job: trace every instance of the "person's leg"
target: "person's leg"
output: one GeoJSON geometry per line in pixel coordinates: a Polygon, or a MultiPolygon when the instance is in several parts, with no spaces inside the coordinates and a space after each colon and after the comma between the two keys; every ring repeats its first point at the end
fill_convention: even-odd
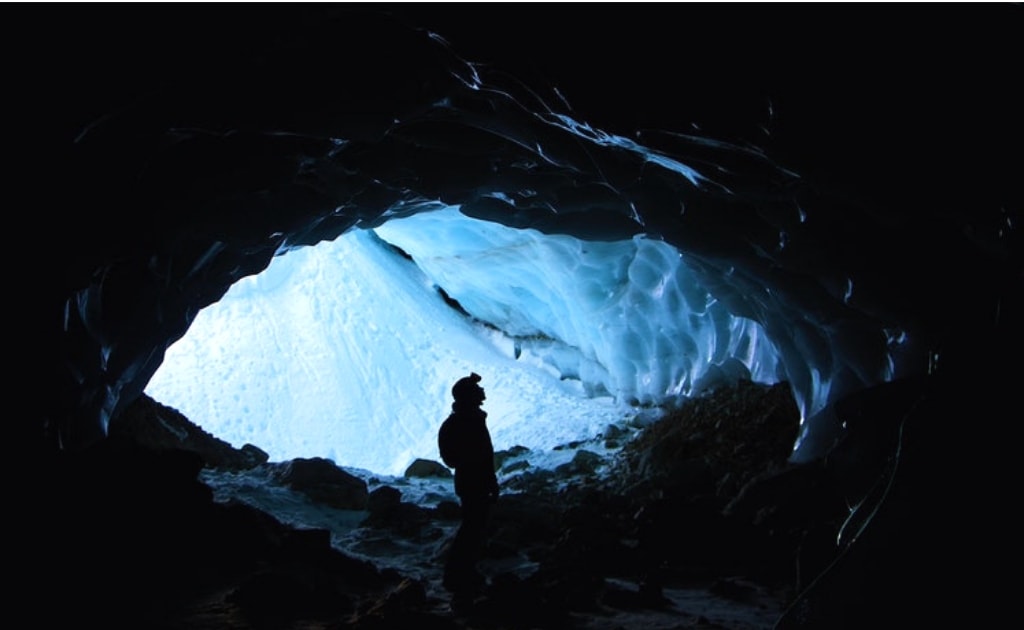
{"type": "Polygon", "coordinates": [[[487,521],[490,508],[490,502],[486,497],[473,500],[467,504],[463,526],[464,530],[466,559],[469,571],[475,574],[477,565],[485,542],[487,521]]]}
{"type": "Polygon", "coordinates": [[[461,577],[465,573],[467,564],[465,520],[463,520],[460,525],[452,541],[448,551],[444,574],[444,580],[445,586],[450,587],[455,586],[461,577]]]}
{"type": "Polygon", "coordinates": [[[481,576],[476,572],[476,565],[483,545],[489,508],[489,502],[485,499],[468,497],[462,499],[462,521],[450,547],[445,570],[444,582],[446,587],[453,588],[473,587],[479,584],[481,576]]]}

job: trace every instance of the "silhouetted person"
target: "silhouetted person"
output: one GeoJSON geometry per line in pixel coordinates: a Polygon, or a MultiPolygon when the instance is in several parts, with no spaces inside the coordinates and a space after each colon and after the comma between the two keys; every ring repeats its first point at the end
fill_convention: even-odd
{"type": "Polygon", "coordinates": [[[500,492],[494,468],[494,454],[492,441],[486,425],[487,414],[480,408],[486,397],[483,389],[479,384],[481,377],[473,373],[455,382],[452,391],[453,400],[451,413],[441,426],[438,436],[438,445],[443,462],[455,470],[454,479],[455,491],[460,500],[462,521],[450,547],[444,573],[444,587],[453,592],[471,591],[483,585],[486,578],[475,568],[484,542],[487,522],[491,507],[500,492]]]}

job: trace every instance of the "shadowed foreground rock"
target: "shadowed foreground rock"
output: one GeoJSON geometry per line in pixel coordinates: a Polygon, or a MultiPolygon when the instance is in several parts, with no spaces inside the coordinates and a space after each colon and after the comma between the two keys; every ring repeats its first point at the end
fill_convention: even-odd
{"type": "MultiPolygon", "coordinates": [[[[65,592],[61,606],[40,609],[36,618],[54,623],[95,621],[108,627],[201,628],[581,628],[600,616],[674,610],[664,593],[682,588],[740,606],[776,607],[778,616],[804,585],[838,555],[835,540],[845,503],[827,463],[787,465],[785,443],[795,432],[796,411],[784,385],[768,387],[745,382],[698,398],[642,431],[597,476],[589,466],[565,466],[547,476],[521,478],[519,490],[504,495],[495,507],[484,560],[492,579],[476,599],[450,602],[438,594],[440,576],[417,578],[355,559],[331,546],[331,531],[287,527],[277,518],[238,501],[214,502],[210,488],[198,480],[201,469],[215,467],[199,453],[214,453],[217,462],[226,456],[211,447],[220,443],[183,420],[158,449],[132,441],[131,436],[151,436],[163,422],[152,401],[141,399],[123,417],[118,434],[85,453],[60,455],[46,469],[51,501],[33,516],[49,546],[39,553],[51,576],[59,566],[65,592]],[[779,449],[748,450],[743,429],[749,427],[760,444],[777,443],[779,449]],[[72,530],[55,524],[76,522],[72,530]]],[[[361,527],[403,544],[437,546],[439,526],[452,523],[451,509],[408,505],[397,489],[381,485],[359,503],[370,508],[361,527]]],[[[273,465],[266,482],[325,490],[340,470],[331,462],[296,460],[273,465]]],[[[899,400],[894,387],[871,400],[899,400]]],[[[33,587],[46,590],[41,574],[33,587]]]]}

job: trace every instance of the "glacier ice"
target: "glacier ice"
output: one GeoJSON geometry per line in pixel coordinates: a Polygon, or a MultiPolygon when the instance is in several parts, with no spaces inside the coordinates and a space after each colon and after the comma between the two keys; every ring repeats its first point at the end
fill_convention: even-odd
{"type": "Polygon", "coordinates": [[[475,318],[517,338],[518,346],[552,368],[563,378],[579,378],[591,394],[607,394],[634,405],[661,405],[675,397],[693,394],[699,381],[728,359],[738,359],[757,381],[770,382],[780,380],[775,349],[756,322],[731,315],[702,287],[686,264],[685,258],[673,247],[661,241],[641,236],[614,242],[586,241],[563,235],[547,235],[531,229],[516,229],[463,216],[455,206],[389,222],[375,232],[413,257],[424,273],[475,318]]]}

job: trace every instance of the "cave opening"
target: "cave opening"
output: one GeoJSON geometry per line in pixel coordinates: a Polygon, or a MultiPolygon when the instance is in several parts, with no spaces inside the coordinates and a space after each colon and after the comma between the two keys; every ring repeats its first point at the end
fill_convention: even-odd
{"type": "Polygon", "coordinates": [[[239,448],[250,443],[266,451],[274,462],[301,457],[326,457],[338,464],[398,476],[416,459],[436,459],[436,429],[448,410],[448,386],[462,375],[476,370],[488,381],[490,424],[497,448],[551,449],[597,437],[610,428],[642,427],[694,395],[744,379],[771,385],[785,379],[776,349],[758,323],[728,313],[687,268],[683,254],[670,245],[644,237],[615,241],[590,241],[510,227],[465,216],[457,207],[439,207],[369,229],[354,228],[331,240],[281,253],[260,273],[238,280],[220,300],[200,311],[183,337],[171,345],[145,390],[152,398],[181,412],[209,432],[239,448]]]}

